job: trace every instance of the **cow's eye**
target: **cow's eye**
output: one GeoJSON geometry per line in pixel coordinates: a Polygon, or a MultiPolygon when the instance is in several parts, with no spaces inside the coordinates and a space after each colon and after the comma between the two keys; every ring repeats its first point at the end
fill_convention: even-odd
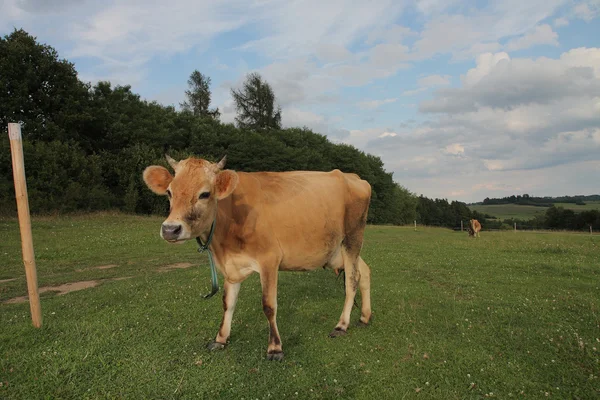
{"type": "Polygon", "coordinates": [[[203,192],[199,195],[199,199],[206,199],[210,197],[210,192],[203,192]]]}
{"type": "Polygon", "coordinates": [[[170,198],[172,197],[172,194],[170,190],[168,188],[166,192],[166,193],[169,199],[170,198]]]}

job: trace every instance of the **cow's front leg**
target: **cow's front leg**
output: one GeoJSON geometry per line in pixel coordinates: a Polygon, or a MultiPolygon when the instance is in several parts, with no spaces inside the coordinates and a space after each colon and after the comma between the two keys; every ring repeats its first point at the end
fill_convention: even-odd
{"type": "Polygon", "coordinates": [[[231,283],[226,280],[223,287],[223,308],[224,312],[220,328],[214,342],[209,343],[208,348],[210,350],[216,350],[224,348],[230,335],[232,319],[239,293],[241,283],[231,283]]]}
{"type": "Polygon", "coordinates": [[[269,326],[269,340],[267,354],[268,360],[282,361],[284,355],[282,349],[281,339],[278,330],[276,321],[277,309],[277,287],[278,273],[277,269],[274,268],[270,270],[266,269],[262,271],[260,276],[263,293],[262,300],[264,313],[267,318],[269,326]]]}

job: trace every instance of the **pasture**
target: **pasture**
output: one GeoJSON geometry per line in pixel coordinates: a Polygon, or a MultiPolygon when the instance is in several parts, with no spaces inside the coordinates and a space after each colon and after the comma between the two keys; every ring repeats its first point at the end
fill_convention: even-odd
{"type": "Polygon", "coordinates": [[[576,212],[592,210],[600,210],[600,201],[589,201],[584,203],[586,204],[584,205],[579,205],[571,203],[555,203],[553,204],[557,207],[562,207],[566,209],[570,209],[576,212]]]}
{"type": "MultiPolygon", "coordinates": [[[[470,205],[469,209],[482,213],[486,213],[495,217],[500,220],[509,219],[515,219],[528,220],[533,218],[538,215],[543,215],[549,207],[540,207],[528,205],[508,204],[500,204],[496,205],[470,205]]],[[[600,202],[592,202],[586,202],[586,205],[578,205],[571,203],[553,203],[557,207],[561,207],[578,212],[597,209],[600,210],[600,202]]]]}
{"type": "Polygon", "coordinates": [[[543,215],[547,209],[547,207],[539,207],[526,205],[508,204],[502,204],[498,205],[470,205],[468,208],[474,211],[491,215],[501,220],[513,218],[514,219],[518,219],[527,220],[533,218],[537,215],[543,215]]]}
{"type": "MultiPolygon", "coordinates": [[[[362,256],[372,269],[372,295],[374,319],[370,327],[351,326],[346,337],[331,339],[327,336],[339,318],[344,298],[343,285],[330,270],[296,273],[285,272],[279,274],[278,323],[286,359],[282,363],[265,361],[268,326],[262,311],[259,279],[255,274],[243,284],[233,321],[231,342],[224,351],[209,353],[204,347],[217,333],[222,313],[220,294],[207,301],[200,296],[210,291],[210,277],[206,255],[198,255],[194,242],[170,246],[158,237],[161,218],[106,214],[87,216],[33,218],[33,230],[40,288],[85,281],[90,288],[59,295],[51,289],[42,294],[44,325],[38,331],[31,326],[28,303],[6,304],[7,300],[27,294],[21,257],[18,225],[15,219],[0,219],[0,303],[0,399],[75,398],[230,398],[241,399],[317,398],[395,399],[404,398],[442,399],[465,398],[598,398],[600,391],[600,236],[568,233],[482,232],[480,239],[468,238],[467,233],[435,228],[368,227],[362,256]]],[[[359,319],[359,309],[353,309],[353,323],[359,319]]]]}

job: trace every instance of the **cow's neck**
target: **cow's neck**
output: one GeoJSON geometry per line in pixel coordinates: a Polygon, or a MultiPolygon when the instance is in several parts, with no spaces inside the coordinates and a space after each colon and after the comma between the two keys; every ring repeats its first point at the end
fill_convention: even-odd
{"type": "Polygon", "coordinates": [[[211,222],[207,231],[203,233],[200,237],[203,243],[207,244],[209,249],[213,252],[215,248],[221,241],[223,236],[223,232],[227,230],[227,220],[224,214],[223,210],[226,205],[228,198],[217,202],[217,209],[215,219],[211,222]],[[212,239],[209,238],[211,229],[214,229],[213,235],[212,239]]]}
{"type": "Polygon", "coordinates": [[[200,236],[195,239],[197,240],[199,247],[199,252],[203,252],[209,249],[210,246],[213,238],[216,226],[216,220],[213,220],[213,221],[210,226],[209,230],[207,234],[200,235],[200,236]]]}

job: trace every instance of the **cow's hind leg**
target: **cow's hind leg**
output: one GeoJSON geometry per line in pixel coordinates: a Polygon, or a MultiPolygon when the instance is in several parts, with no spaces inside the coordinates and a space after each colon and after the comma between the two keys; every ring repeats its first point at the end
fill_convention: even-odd
{"type": "Polygon", "coordinates": [[[360,274],[358,266],[358,255],[353,257],[349,255],[347,250],[345,248],[342,252],[344,261],[345,289],[346,295],[343,310],[339,321],[334,330],[330,333],[329,337],[338,337],[346,334],[349,325],[351,312],[353,306],[358,285],[359,284],[360,274]]]}
{"type": "Polygon", "coordinates": [[[270,269],[264,268],[261,272],[260,278],[263,294],[262,298],[263,310],[268,321],[269,327],[269,340],[267,352],[267,356],[268,360],[282,361],[284,355],[283,353],[281,340],[276,322],[277,308],[277,288],[278,272],[277,268],[270,269]]]}
{"type": "Polygon", "coordinates": [[[238,297],[241,284],[239,283],[231,283],[226,280],[223,287],[223,308],[224,312],[220,328],[215,340],[215,341],[208,343],[208,350],[218,350],[224,348],[230,335],[232,319],[238,297]]]}
{"type": "Polygon", "coordinates": [[[371,310],[370,287],[371,279],[371,272],[369,267],[359,255],[358,259],[360,276],[359,284],[361,293],[361,314],[360,323],[366,325],[370,322],[372,313],[371,310]]]}

